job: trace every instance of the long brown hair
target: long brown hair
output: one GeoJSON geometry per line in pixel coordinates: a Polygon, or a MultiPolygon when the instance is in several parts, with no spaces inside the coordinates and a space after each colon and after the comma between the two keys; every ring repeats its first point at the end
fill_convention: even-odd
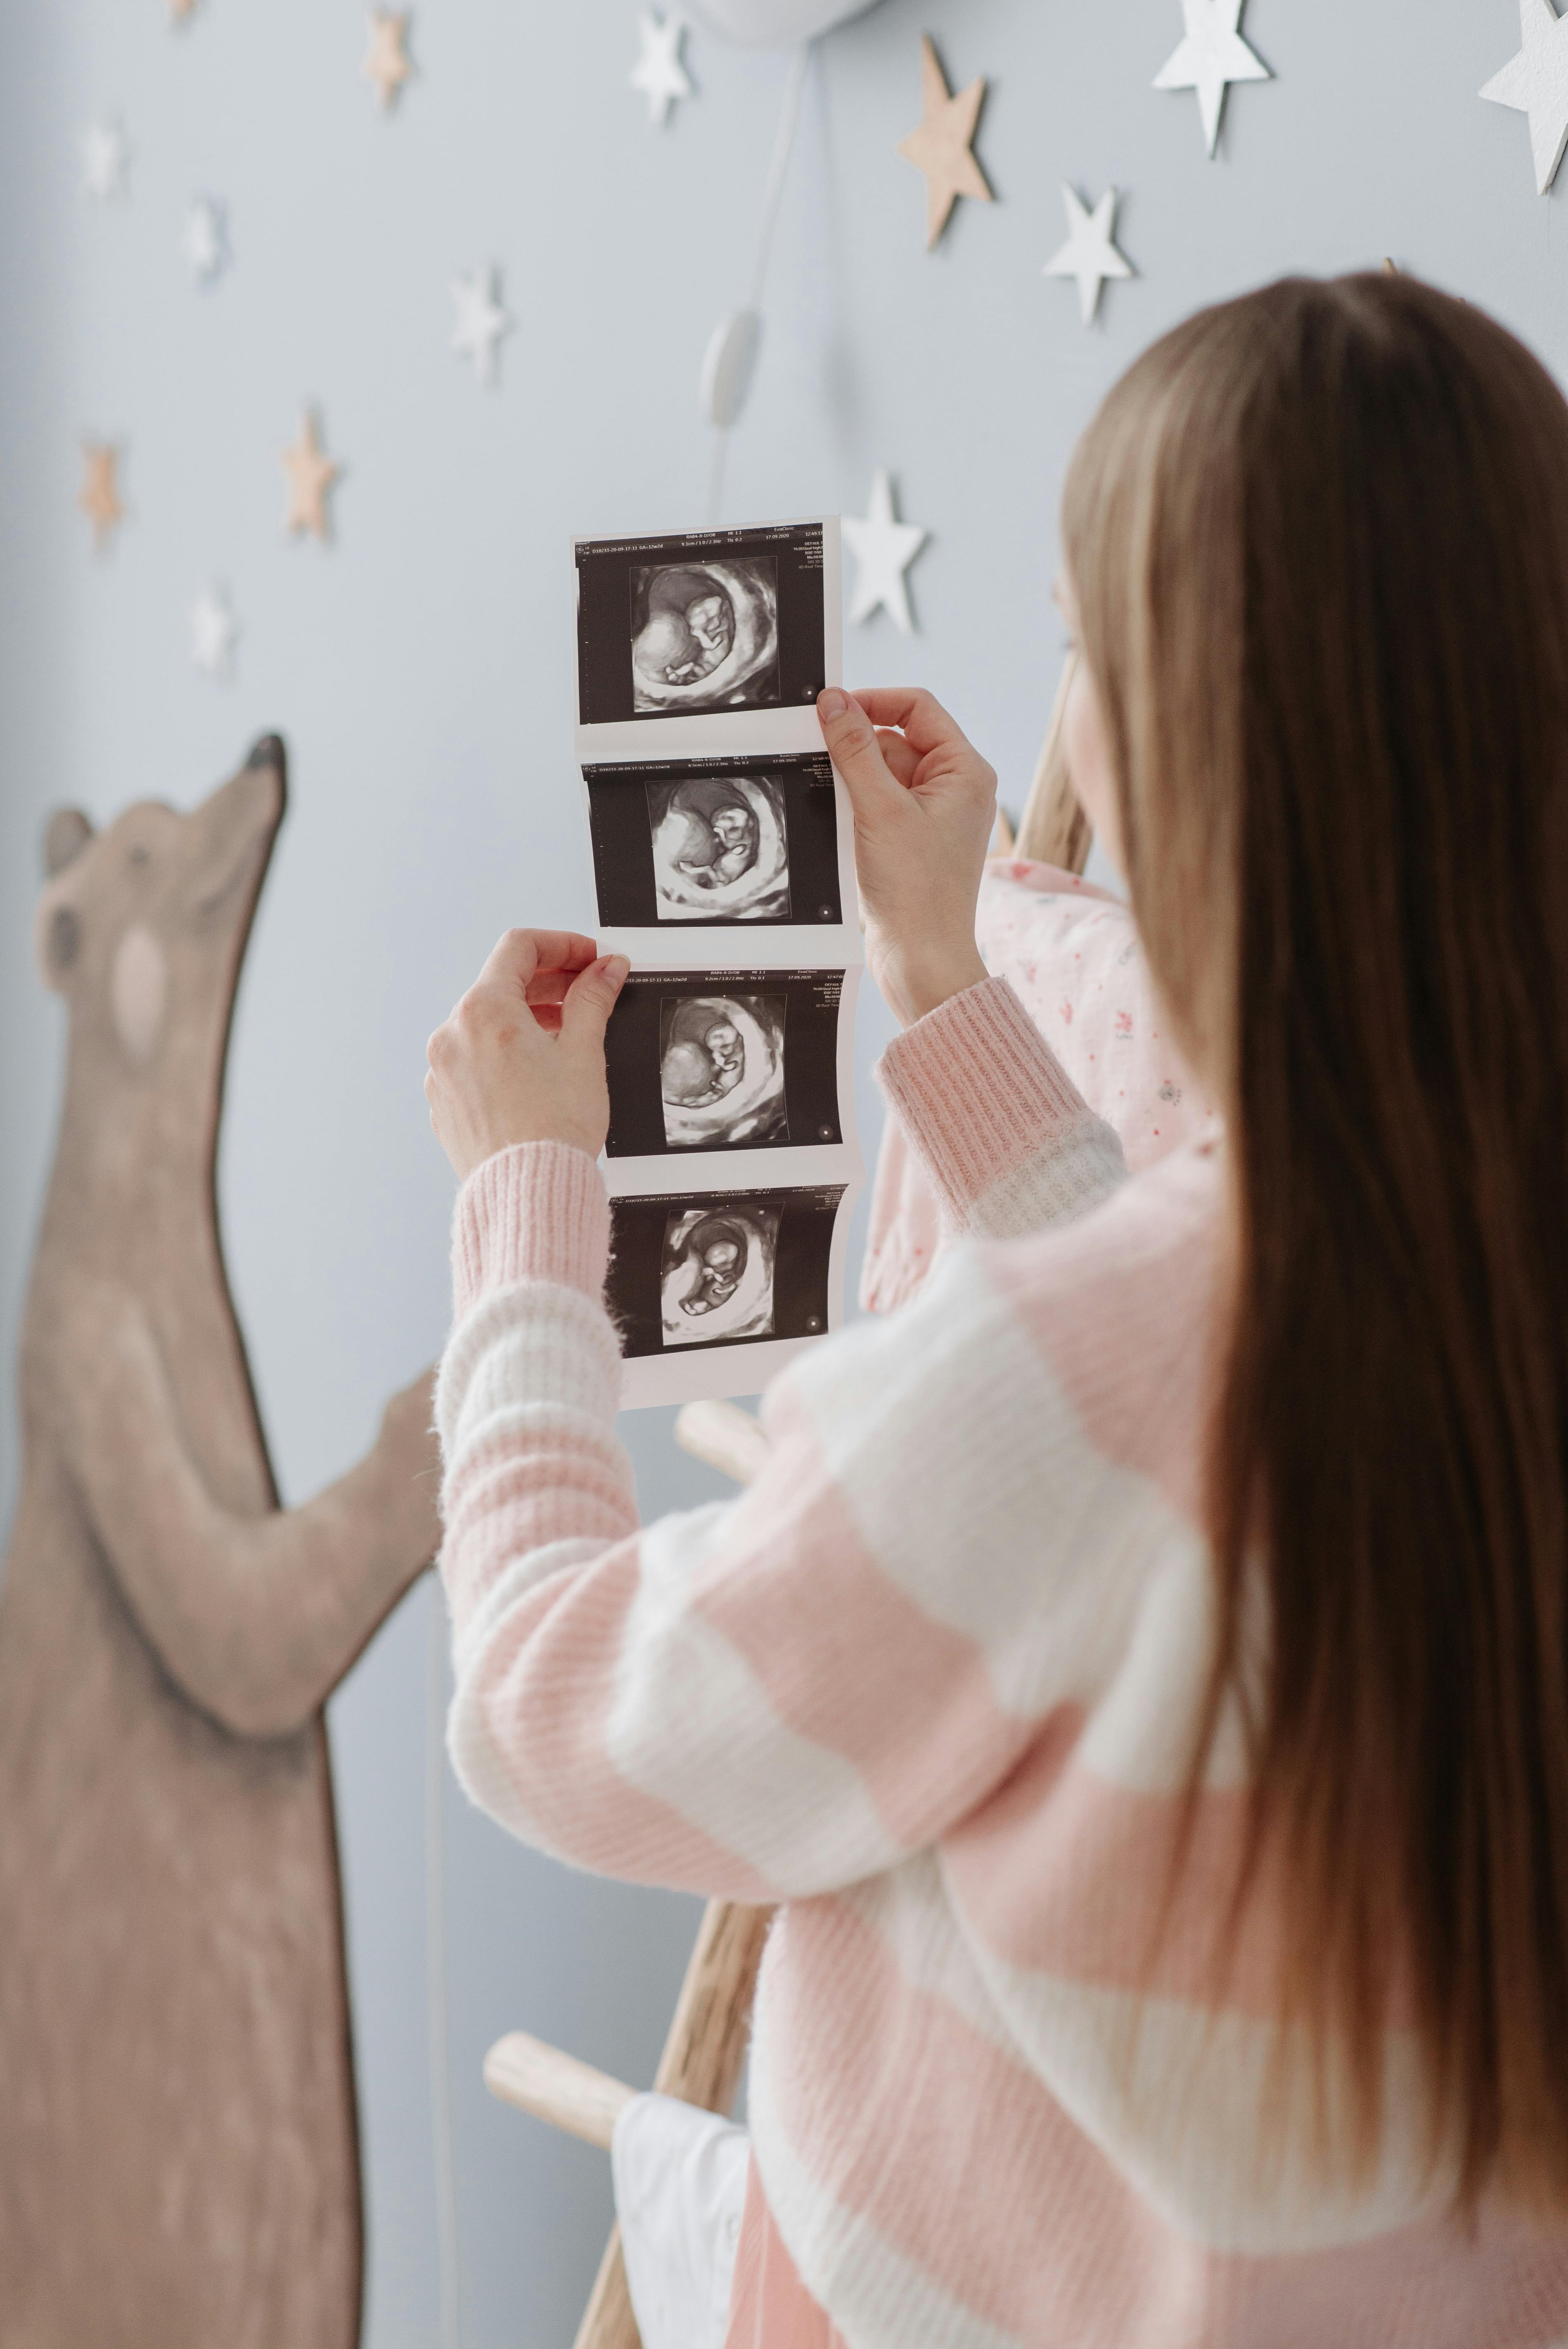
{"type": "Polygon", "coordinates": [[[1117,772],[1129,883],[1157,985],[1196,1065],[1226,1102],[1237,1254],[1207,1473],[1221,1636],[1192,1793],[1225,1689],[1241,1682],[1243,1593],[1261,1578],[1272,1610],[1268,1672],[1250,1724],[1254,1774],[1248,1867],[1279,1857],[1285,1907],[1281,2013],[1348,2086],[1354,2148],[1369,2165],[1383,2126],[1384,2034],[1396,1989],[1412,2023],[1429,2096],[1429,2151],[1468,2206],[1492,2185],[1540,2208],[1568,2202],[1568,405],[1538,361],[1484,314],[1406,278],[1286,281],[1196,316],[1153,347],[1111,393],[1075,459],[1065,502],[1065,541],[1117,772]]]}

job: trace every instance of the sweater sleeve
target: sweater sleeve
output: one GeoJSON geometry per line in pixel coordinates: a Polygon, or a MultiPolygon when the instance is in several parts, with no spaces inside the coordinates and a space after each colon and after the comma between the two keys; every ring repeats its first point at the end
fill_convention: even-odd
{"type": "MultiPolygon", "coordinates": [[[[489,1161],[459,1195],[453,1247],[458,1319],[440,1372],[437,1410],[445,1458],[443,1572],[453,1618],[456,1680],[449,1743],[458,1775],[478,1804],[536,1846],[603,1873],[753,1901],[802,1896],[861,1879],[936,1841],[1007,1775],[1057,1704],[1073,1701],[1087,1663],[1115,1627],[1114,1593],[1084,1590],[1098,1547],[1083,1540],[1084,1510],[1103,1473],[981,1249],[955,1248],[910,1309],[827,1339],[777,1381],[763,1404],[770,1455],[740,1497],[638,1527],[631,1464],[614,1433],[620,1371],[615,1331],[601,1302],[608,1221],[599,1172],[581,1152],[532,1143],[489,1161]]],[[[1102,1174],[1103,1143],[1047,1064],[1028,1121],[989,1111],[987,1133],[1007,1135],[1039,1201],[1050,1201],[1053,1129],[1057,1190],[1069,1213],[1102,1174]]],[[[995,1188],[996,1150],[969,1133],[952,1143],[944,1164],[954,1195],[995,1188]]],[[[934,1143],[940,1070],[906,1052],[900,1080],[934,1143]]],[[[1006,997],[977,1030],[983,1050],[1010,1051],[1016,1026],[1006,997]]]]}
{"type": "Polygon", "coordinates": [[[944,1213],[960,1230],[995,1238],[1015,1237],[1075,1217],[1107,1198],[1127,1176],[1121,1144],[1114,1130],[1094,1113],[1006,981],[993,978],[951,999],[895,1040],[876,1069],[882,1089],[941,1196],[944,1213]]]}

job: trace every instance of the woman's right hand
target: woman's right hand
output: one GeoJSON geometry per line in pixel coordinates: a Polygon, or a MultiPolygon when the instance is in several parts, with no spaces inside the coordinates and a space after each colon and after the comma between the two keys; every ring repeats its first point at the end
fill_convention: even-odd
{"type": "Polygon", "coordinates": [[[995,820],[995,775],[932,696],[921,688],[865,689],[851,697],[831,688],[818,698],[818,710],[828,749],[848,792],[853,814],[857,868],[869,968],[888,1004],[904,1028],[987,975],[975,941],[975,916],[979,884],[995,820]]]}

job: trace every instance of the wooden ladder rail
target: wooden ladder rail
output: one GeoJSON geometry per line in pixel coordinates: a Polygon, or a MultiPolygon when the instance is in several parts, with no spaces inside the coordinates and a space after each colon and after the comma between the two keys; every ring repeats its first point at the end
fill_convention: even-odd
{"type": "MultiPolygon", "coordinates": [[[[732,2108],[745,2059],[755,1987],[771,1910],[711,1900],[705,1913],[655,2083],[655,2090],[726,2116],[732,2108]]],[[[616,2224],[611,2235],[576,2340],[575,2349],[640,2349],[640,2338],[632,2309],[616,2224]]]]}
{"type": "MultiPolygon", "coordinates": [[[[756,1982],[772,1910],[714,1899],[705,1912],[654,2084],[655,2091],[717,2113],[730,2113],[744,2065],[756,1982]]],[[[607,2149],[621,2109],[637,2091],[519,2032],[496,2042],[484,2061],[485,2084],[501,2099],[607,2149]]],[[[1063,745],[1063,716],[1075,656],[1068,655],[1057,691],[1047,732],[1011,854],[1081,874],[1092,844],[1092,831],[1072,792],[1063,745]]],[[[687,1450],[745,1484],[766,1457],[767,1442],[755,1418],[728,1403],[686,1405],[676,1421],[676,1439],[687,1450]]],[[[616,2228],[613,2229],[573,2349],[641,2349],[616,2228]]]]}
{"type": "Polygon", "coordinates": [[[1081,876],[1093,843],[1089,821],[1074,795],[1066,760],[1063,730],[1066,703],[1077,656],[1069,653],[1058,682],[1047,730],[1016,835],[1014,853],[1018,858],[1047,864],[1081,876]]]}

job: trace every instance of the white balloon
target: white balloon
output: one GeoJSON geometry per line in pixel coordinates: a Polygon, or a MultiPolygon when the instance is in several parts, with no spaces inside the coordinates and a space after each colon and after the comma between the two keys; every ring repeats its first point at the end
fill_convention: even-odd
{"type": "Polygon", "coordinates": [[[876,0],[689,0],[696,16],[710,28],[732,39],[754,46],[779,47],[790,47],[812,37],[876,5],[876,0]]]}

